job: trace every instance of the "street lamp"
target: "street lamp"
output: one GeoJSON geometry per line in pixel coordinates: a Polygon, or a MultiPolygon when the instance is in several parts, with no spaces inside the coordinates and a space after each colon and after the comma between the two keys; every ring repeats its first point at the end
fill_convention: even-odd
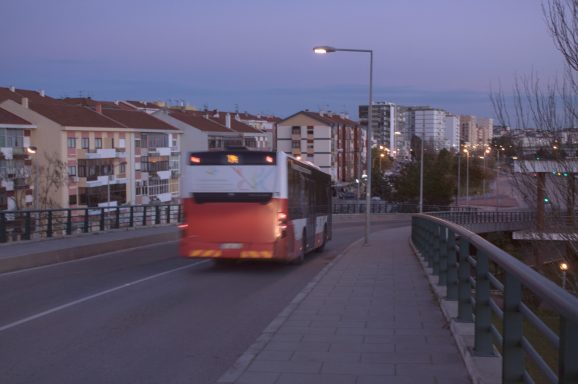
{"type": "Polygon", "coordinates": [[[569,266],[567,263],[563,262],[559,264],[559,267],[562,273],[562,288],[565,289],[566,287],[566,274],[569,268],[569,266]]]}
{"type": "Polygon", "coordinates": [[[313,51],[317,54],[323,54],[341,51],[346,52],[351,52],[370,53],[369,80],[369,93],[368,114],[368,118],[366,138],[366,153],[367,175],[368,175],[366,189],[366,216],[364,245],[368,245],[370,221],[371,195],[371,140],[372,118],[372,89],[373,67],[373,50],[353,49],[346,49],[327,46],[318,46],[313,48],[313,51]]]}
{"type": "MultiPolygon", "coordinates": [[[[34,166],[35,173],[34,178],[34,209],[38,209],[38,182],[39,178],[38,169],[38,159],[36,158],[35,157],[34,166]]],[[[26,151],[30,154],[37,154],[38,150],[39,149],[35,146],[27,146],[26,151]]]]}
{"type": "Polygon", "coordinates": [[[466,201],[470,202],[469,201],[470,199],[469,190],[469,150],[466,148],[465,147],[463,151],[466,155],[466,201]]]}

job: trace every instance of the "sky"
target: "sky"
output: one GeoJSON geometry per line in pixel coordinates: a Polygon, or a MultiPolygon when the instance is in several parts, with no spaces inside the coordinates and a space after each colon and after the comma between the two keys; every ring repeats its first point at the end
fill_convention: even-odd
{"type": "Polygon", "coordinates": [[[184,103],[201,108],[246,111],[255,114],[272,114],[285,118],[301,110],[344,112],[357,119],[358,104],[368,104],[369,54],[344,52],[316,56],[312,51],[313,46],[326,45],[342,48],[373,50],[373,100],[391,102],[402,105],[429,105],[457,114],[494,117],[489,95],[492,89],[501,88],[509,94],[515,77],[535,73],[543,79],[553,78],[563,72],[563,60],[548,33],[539,0],[162,0],[0,0],[0,48],[0,86],[44,90],[51,97],[70,97],[89,96],[97,100],[128,100],[165,101],[171,104],[184,103]]]}

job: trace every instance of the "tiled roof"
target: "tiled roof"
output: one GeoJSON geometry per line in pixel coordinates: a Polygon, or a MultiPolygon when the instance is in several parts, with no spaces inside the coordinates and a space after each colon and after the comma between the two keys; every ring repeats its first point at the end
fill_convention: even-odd
{"type": "Polygon", "coordinates": [[[71,105],[83,106],[87,106],[92,108],[96,108],[96,106],[100,104],[103,108],[110,109],[114,109],[135,110],[127,106],[126,105],[111,101],[102,101],[94,100],[89,97],[84,98],[80,98],[68,98],[60,99],[64,102],[71,105]]]}
{"type": "Polygon", "coordinates": [[[212,120],[203,117],[200,113],[196,112],[187,112],[176,111],[168,113],[170,116],[178,120],[196,128],[202,131],[209,132],[233,132],[233,131],[218,123],[212,120]]]}
{"type": "MultiPolygon", "coordinates": [[[[235,119],[234,115],[230,114],[231,126],[231,130],[242,133],[261,133],[263,132],[251,126],[240,121],[235,119]]],[[[209,119],[213,120],[226,127],[226,113],[220,112],[217,117],[209,115],[209,119]]]]}
{"type": "Polygon", "coordinates": [[[135,108],[157,109],[161,109],[161,107],[155,103],[151,102],[143,101],[139,101],[127,100],[123,102],[126,103],[135,108]]]}
{"type": "Polygon", "coordinates": [[[25,125],[32,125],[32,123],[28,122],[28,121],[21,118],[2,108],[0,108],[0,124],[4,124],[25,125]]]}
{"type": "Polygon", "coordinates": [[[133,110],[107,109],[103,109],[102,113],[106,116],[116,121],[129,128],[140,129],[148,129],[163,130],[178,131],[177,128],[146,113],[141,111],[133,110]]]}
{"type": "Polygon", "coordinates": [[[63,105],[41,104],[30,102],[30,109],[63,126],[88,127],[117,128],[122,128],[122,125],[86,107],[68,105],[63,102],[63,105]]]}
{"type": "Polygon", "coordinates": [[[0,102],[9,99],[21,104],[23,97],[27,98],[29,102],[33,102],[36,104],[55,104],[60,105],[65,104],[61,101],[45,95],[43,97],[39,91],[17,89],[11,90],[10,88],[0,87],[0,102]]]}

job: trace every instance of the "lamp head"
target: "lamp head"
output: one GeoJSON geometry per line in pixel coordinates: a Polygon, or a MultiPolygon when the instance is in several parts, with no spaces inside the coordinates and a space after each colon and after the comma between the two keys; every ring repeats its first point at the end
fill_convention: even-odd
{"type": "Polygon", "coordinates": [[[37,147],[35,146],[28,146],[26,149],[26,150],[29,154],[33,154],[37,153],[37,147]]]}
{"type": "Polygon", "coordinates": [[[328,46],[318,46],[313,48],[314,53],[319,54],[323,54],[335,52],[336,50],[335,48],[328,46]]]}
{"type": "Polygon", "coordinates": [[[561,271],[566,272],[569,268],[568,264],[564,262],[563,262],[559,264],[559,267],[561,271]]]}

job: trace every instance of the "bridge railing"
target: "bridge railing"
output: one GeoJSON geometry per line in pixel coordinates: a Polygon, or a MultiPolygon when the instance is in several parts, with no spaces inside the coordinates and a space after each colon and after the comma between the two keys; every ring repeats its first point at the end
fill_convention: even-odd
{"type": "Polygon", "coordinates": [[[477,235],[454,223],[432,216],[420,214],[412,217],[412,242],[434,274],[438,279],[438,284],[446,288],[447,300],[457,301],[458,311],[456,321],[474,324],[474,356],[489,356],[502,355],[502,383],[534,382],[569,383],[578,381],[578,298],[574,296],[512,256],[477,235]],[[552,330],[531,308],[529,296],[548,306],[558,318],[559,331],[552,330]],[[529,326],[537,330],[556,352],[551,364],[552,356],[545,357],[541,349],[532,344],[525,333],[529,326]],[[527,360],[533,362],[541,381],[533,377],[528,370],[527,360]]]}
{"type": "Polygon", "coordinates": [[[434,216],[460,225],[475,224],[487,224],[510,223],[515,223],[517,222],[526,223],[535,221],[536,214],[532,211],[447,211],[441,212],[430,213],[434,216]]]}
{"type": "Polygon", "coordinates": [[[78,233],[85,233],[103,231],[114,229],[138,227],[176,223],[180,222],[182,218],[182,209],[180,204],[153,205],[146,205],[107,207],[14,211],[6,211],[0,212],[0,243],[11,241],[39,239],[71,235],[78,233]]]}
{"type": "MultiPolygon", "coordinates": [[[[415,203],[404,203],[372,200],[370,204],[370,212],[375,214],[396,213],[415,213],[419,212],[419,205],[415,203]]],[[[338,200],[333,202],[333,214],[356,214],[365,213],[367,204],[365,200],[338,200]]],[[[425,212],[436,212],[440,211],[449,212],[470,212],[477,211],[477,208],[465,207],[459,207],[444,205],[424,205],[423,210],[425,212]]]]}

